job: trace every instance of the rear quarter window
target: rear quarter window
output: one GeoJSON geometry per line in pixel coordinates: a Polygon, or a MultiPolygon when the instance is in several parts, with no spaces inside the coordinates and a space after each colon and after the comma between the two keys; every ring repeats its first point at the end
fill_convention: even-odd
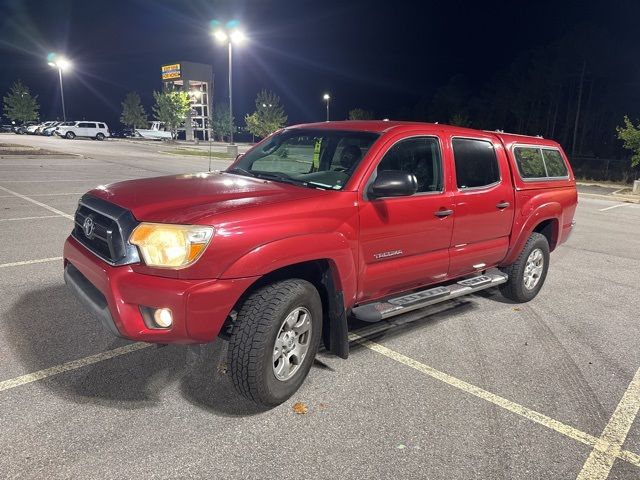
{"type": "Polygon", "coordinates": [[[562,156],[558,150],[531,146],[532,147],[517,146],[513,151],[516,162],[521,178],[528,179],[563,178],[568,176],[568,171],[562,156]]]}

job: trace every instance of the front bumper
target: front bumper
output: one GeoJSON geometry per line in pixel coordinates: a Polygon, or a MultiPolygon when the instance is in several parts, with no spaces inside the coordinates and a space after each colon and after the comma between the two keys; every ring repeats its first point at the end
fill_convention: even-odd
{"type": "Polygon", "coordinates": [[[113,334],[133,340],[156,343],[200,343],[212,341],[218,334],[230,312],[240,297],[254,281],[256,277],[224,280],[184,280],[148,275],[134,272],[130,265],[114,267],[101,260],[70,236],[64,245],[65,282],[90,312],[113,334]],[[173,326],[168,329],[151,328],[146,324],[141,312],[140,306],[156,308],[170,308],[173,313],[173,326]]]}

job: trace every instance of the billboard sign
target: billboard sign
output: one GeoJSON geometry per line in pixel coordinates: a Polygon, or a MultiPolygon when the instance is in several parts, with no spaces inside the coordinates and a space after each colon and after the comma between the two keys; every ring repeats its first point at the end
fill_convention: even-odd
{"type": "Polygon", "coordinates": [[[181,77],[181,64],[171,64],[169,65],[165,65],[161,67],[162,73],[162,79],[165,80],[177,79],[181,77]]]}

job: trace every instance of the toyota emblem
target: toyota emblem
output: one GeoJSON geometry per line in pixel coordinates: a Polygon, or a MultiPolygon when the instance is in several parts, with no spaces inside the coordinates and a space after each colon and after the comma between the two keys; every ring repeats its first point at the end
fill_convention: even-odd
{"type": "Polygon", "coordinates": [[[95,226],[93,219],[91,216],[89,216],[85,218],[83,225],[83,231],[85,235],[87,238],[92,239],[94,234],[95,226]]]}

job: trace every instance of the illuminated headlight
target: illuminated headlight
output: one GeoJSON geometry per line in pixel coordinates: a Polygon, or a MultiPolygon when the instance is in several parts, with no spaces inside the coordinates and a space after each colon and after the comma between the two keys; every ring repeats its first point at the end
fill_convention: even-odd
{"type": "Polygon", "coordinates": [[[179,225],[148,223],[142,223],[134,229],[128,241],[138,247],[146,265],[163,268],[182,268],[195,262],[202,254],[213,236],[215,230],[211,227],[192,225],[179,225]]]}

